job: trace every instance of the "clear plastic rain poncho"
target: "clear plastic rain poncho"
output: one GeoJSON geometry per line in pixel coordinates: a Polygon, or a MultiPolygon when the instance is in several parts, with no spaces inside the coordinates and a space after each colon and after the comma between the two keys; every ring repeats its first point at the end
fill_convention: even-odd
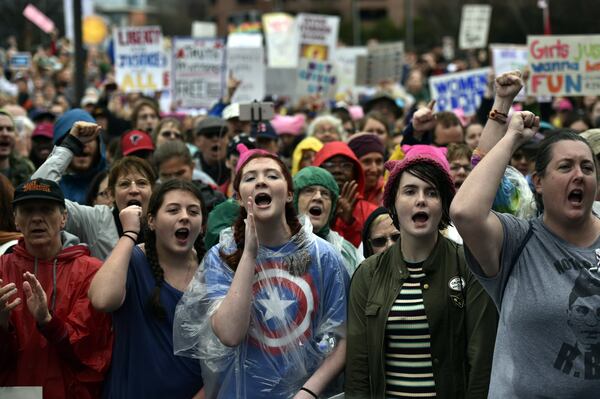
{"type": "Polygon", "coordinates": [[[509,213],[515,216],[526,219],[530,219],[535,217],[537,213],[537,209],[534,196],[525,177],[516,169],[511,166],[507,166],[494,200],[492,210],[503,213],[509,213]]]}
{"type": "Polygon", "coordinates": [[[199,269],[176,309],[174,324],[174,349],[176,354],[200,359],[202,366],[207,398],[292,398],[345,336],[346,308],[349,279],[340,257],[329,244],[312,233],[310,224],[305,224],[303,229],[280,248],[273,249],[259,246],[254,279],[250,326],[243,342],[237,347],[225,347],[215,335],[211,326],[211,316],[216,312],[226,295],[233,281],[234,273],[219,256],[220,247],[228,254],[236,250],[231,229],[221,234],[220,242],[207,253],[199,269]]]}

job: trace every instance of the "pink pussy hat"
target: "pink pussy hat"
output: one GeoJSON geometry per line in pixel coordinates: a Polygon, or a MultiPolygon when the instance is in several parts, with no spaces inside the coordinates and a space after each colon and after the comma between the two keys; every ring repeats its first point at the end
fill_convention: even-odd
{"type": "Polygon", "coordinates": [[[278,135],[286,134],[295,135],[299,135],[303,132],[305,125],[306,119],[305,115],[301,114],[297,114],[293,116],[289,116],[277,115],[271,120],[271,124],[275,130],[278,135]]]}
{"type": "Polygon", "coordinates": [[[248,149],[245,145],[240,143],[236,147],[240,155],[238,161],[236,165],[236,175],[240,169],[246,164],[248,160],[252,155],[258,154],[275,155],[265,150],[259,149],[248,149]]]}

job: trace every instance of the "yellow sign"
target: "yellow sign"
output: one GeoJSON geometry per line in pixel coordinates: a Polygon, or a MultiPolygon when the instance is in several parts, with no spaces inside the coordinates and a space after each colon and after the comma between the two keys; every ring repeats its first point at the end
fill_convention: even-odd
{"type": "Polygon", "coordinates": [[[106,23],[102,17],[95,15],[90,15],[85,17],[82,24],[82,28],[83,40],[84,44],[89,45],[97,45],[102,43],[106,38],[108,34],[108,29],[106,23]]]}
{"type": "Polygon", "coordinates": [[[122,83],[120,88],[125,92],[133,92],[138,91],[142,92],[147,91],[154,91],[158,90],[157,84],[154,82],[152,74],[142,74],[138,73],[132,74],[128,73],[124,75],[122,83]]]}

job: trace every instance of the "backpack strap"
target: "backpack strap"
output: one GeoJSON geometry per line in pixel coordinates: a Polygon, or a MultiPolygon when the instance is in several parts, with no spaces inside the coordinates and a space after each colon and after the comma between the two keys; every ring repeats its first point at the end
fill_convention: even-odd
{"type": "Polygon", "coordinates": [[[509,266],[509,269],[512,270],[512,269],[518,260],[520,256],[531,237],[533,233],[533,224],[531,220],[529,222],[529,227],[526,234],[516,252],[514,253],[509,266]]]}

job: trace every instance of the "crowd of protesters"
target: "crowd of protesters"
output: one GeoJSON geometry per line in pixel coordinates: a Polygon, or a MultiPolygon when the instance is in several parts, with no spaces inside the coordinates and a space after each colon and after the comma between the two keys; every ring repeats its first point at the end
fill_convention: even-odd
{"type": "MultiPolygon", "coordinates": [[[[600,233],[598,180],[600,156],[600,97],[583,97],[515,100],[528,76],[519,70],[491,76],[477,113],[467,117],[461,109],[437,113],[426,83],[431,76],[483,66],[487,62],[471,57],[446,61],[437,48],[424,54],[409,53],[403,82],[381,82],[369,96],[304,97],[294,100],[269,92],[276,114],[271,120],[241,121],[240,104],[230,102],[240,82],[230,75],[225,95],[212,108],[191,113],[175,109],[160,111],[160,97],[120,92],[108,54],[94,49],[88,50],[85,97],[74,104],[72,43],[62,38],[34,52],[30,70],[5,72],[0,78],[0,387],[42,386],[44,398],[325,398],[344,392],[346,398],[440,397],[444,398],[597,397],[600,384],[600,233]]],[[[5,59],[17,50],[14,45],[3,54],[5,59]]]]}

